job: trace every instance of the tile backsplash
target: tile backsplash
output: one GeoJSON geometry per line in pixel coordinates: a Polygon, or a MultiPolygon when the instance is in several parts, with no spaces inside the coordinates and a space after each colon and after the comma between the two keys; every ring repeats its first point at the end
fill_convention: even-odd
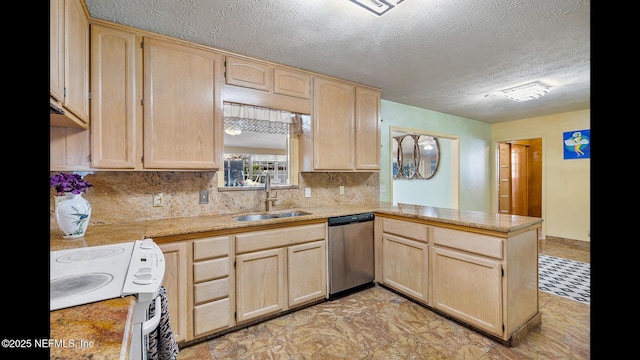
{"type": "MultiPolygon", "coordinates": [[[[84,178],[94,185],[84,196],[92,205],[92,212],[90,224],[113,224],[125,222],[246,212],[265,211],[265,192],[262,188],[246,191],[217,191],[217,171],[195,172],[119,172],[101,171],[87,174],[84,178]],[[163,193],[163,207],[153,207],[153,193],[163,193]],[[209,200],[207,204],[199,204],[199,190],[208,190],[209,200]]],[[[376,204],[379,200],[379,173],[343,173],[335,172],[311,173],[300,173],[298,189],[275,189],[278,198],[273,209],[338,205],[345,204],[376,204]],[[311,198],[305,198],[305,187],[311,188],[311,198]],[[344,194],[340,195],[339,186],[344,186],[344,194]]],[[[54,190],[50,190],[50,227],[57,227],[54,210],[54,190]]]]}

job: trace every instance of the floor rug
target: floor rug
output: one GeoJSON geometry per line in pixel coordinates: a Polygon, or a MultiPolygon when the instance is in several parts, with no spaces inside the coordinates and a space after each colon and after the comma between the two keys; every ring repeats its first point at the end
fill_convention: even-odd
{"type": "Polygon", "coordinates": [[[590,305],[590,264],[546,255],[539,254],[539,290],[590,305]]]}

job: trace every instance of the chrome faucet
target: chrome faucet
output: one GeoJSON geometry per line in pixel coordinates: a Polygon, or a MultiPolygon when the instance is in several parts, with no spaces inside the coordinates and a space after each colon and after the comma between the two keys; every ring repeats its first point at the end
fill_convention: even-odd
{"type": "Polygon", "coordinates": [[[272,198],[270,192],[271,191],[270,176],[267,170],[264,171],[265,179],[265,183],[266,199],[265,204],[266,202],[266,211],[271,211],[275,201],[277,201],[277,193],[276,191],[272,198]]]}

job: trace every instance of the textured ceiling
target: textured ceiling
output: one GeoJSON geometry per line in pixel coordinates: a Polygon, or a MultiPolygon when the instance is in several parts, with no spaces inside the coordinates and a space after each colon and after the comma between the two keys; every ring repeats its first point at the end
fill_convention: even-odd
{"type": "Polygon", "coordinates": [[[590,108],[590,0],[406,0],[380,18],[347,0],[84,0],[92,17],[130,26],[228,51],[353,81],[383,89],[382,99],[490,123],[496,123],[590,108]],[[518,103],[497,94],[499,90],[526,83],[536,80],[551,87],[551,92],[538,100],[518,103]]]}

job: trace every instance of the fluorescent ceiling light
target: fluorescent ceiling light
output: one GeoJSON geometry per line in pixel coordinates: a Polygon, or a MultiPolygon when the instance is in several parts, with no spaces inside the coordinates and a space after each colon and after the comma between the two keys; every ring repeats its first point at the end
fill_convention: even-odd
{"type": "Polygon", "coordinates": [[[519,102],[527,101],[536,99],[550,92],[550,88],[537,82],[534,82],[500,91],[504,96],[512,100],[519,102]]]}
{"type": "Polygon", "coordinates": [[[370,11],[379,16],[385,13],[399,4],[405,0],[349,0],[370,11]]]}

